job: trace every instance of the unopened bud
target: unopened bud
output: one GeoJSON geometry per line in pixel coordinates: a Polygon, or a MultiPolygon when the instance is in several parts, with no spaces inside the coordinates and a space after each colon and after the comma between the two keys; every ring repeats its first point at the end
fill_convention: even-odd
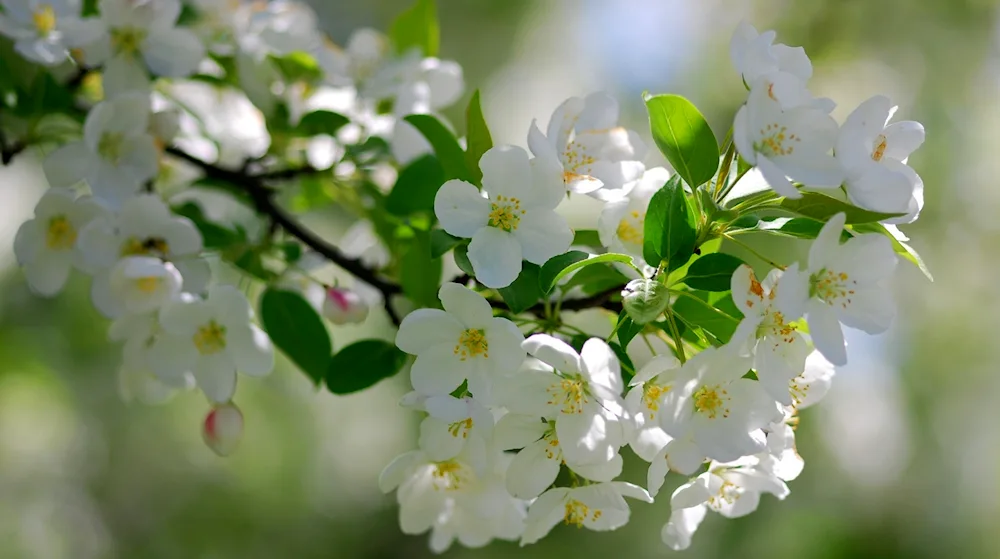
{"type": "Polygon", "coordinates": [[[236,449],[243,435],[244,425],[242,413],[236,405],[232,403],[216,405],[207,415],[203,424],[203,438],[207,446],[219,456],[228,456],[236,449]]]}
{"type": "Polygon", "coordinates": [[[622,293],[623,299],[623,306],[630,318],[637,324],[645,324],[653,321],[665,310],[669,303],[669,293],[667,288],[662,284],[654,280],[646,279],[637,279],[629,282],[622,293]]]}
{"type": "Polygon", "coordinates": [[[327,289],[323,305],[323,315],[334,324],[360,323],[366,320],[369,310],[368,305],[355,291],[334,287],[327,289]]]}

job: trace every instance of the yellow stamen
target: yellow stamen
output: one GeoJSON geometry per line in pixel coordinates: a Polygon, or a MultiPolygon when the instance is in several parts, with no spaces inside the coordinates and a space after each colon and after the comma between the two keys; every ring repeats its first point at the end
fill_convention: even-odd
{"type": "Polygon", "coordinates": [[[488,225],[505,231],[510,232],[517,229],[521,218],[525,211],[521,209],[519,199],[515,198],[509,198],[502,196],[495,196],[495,201],[491,203],[491,208],[488,219],[488,225]]]}
{"type": "Polygon", "coordinates": [[[459,356],[460,360],[464,361],[471,357],[478,357],[489,358],[488,343],[484,330],[478,329],[467,329],[462,332],[459,337],[458,342],[454,349],[454,354],[459,356]]]}
{"type": "Polygon", "coordinates": [[[77,239],[77,231],[65,215],[58,215],[50,218],[46,234],[46,247],[52,250],[69,250],[73,248],[77,239]]]}
{"type": "Polygon", "coordinates": [[[57,20],[55,12],[52,6],[47,4],[41,4],[32,14],[32,18],[34,26],[39,36],[45,37],[56,28],[57,20]]]}
{"type": "Polygon", "coordinates": [[[135,283],[137,288],[144,293],[150,294],[155,292],[159,287],[162,280],[158,277],[143,277],[135,280],[135,283]]]}
{"type": "Polygon", "coordinates": [[[226,346],[226,328],[211,320],[206,324],[199,328],[193,337],[193,341],[199,352],[203,355],[210,355],[218,353],[224,350],[226,346]]]}
{"type": "Polygon", "coordinates": [[[706,385],[701,387],[693,394],[694,405],[695,411],[706,416],[710,419],[714,419],[720,415],[724,418],[729,417],[730,409],[725,405],[730,399],[727,391],[719,385],[711,386],[706,385]]]}

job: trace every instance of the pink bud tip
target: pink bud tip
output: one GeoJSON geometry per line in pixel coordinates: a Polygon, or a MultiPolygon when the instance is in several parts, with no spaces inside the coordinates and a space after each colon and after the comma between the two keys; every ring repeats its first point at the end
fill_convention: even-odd
{"type": "Polygon", "coordinates": [[[242,437],[244,424],[242,413],[234,403],[228,403],[215,406],[204,419],[202,432],[204,441],[209,448],[219,456],[229,456],[237,447],[242,437]]]}

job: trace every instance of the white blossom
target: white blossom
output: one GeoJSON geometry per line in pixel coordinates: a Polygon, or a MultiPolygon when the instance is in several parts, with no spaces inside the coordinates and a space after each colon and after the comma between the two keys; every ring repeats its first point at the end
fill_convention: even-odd
{"type": "Polygon", "coordinates": [[[80,18],[81,6],[79,0],[2,0],[3,11],[0,15],[0,33],[13,40],[16,51],[30,61],[49,66],[54,66],[66,61],[69,49],[79,47],[96,39],[102,32],[97,20],[80,18]]]}
{"type": "Polygon", "coordinates": [[[565,487],[552,488],[543,494],[530,505],[521,542],[522,546],[535,543],[549,533],[559,522],[596,531],[612,531],[624,526],[630,518],[630,509],[625,497],[651,503],[652,499],[645,490],[631,483],[615,481],[571,488],[565,487]]]}
{"type": "Polygon", "coordinates": [[[450,395],[428,396],[423,404],[423,409],[429,414],[420,424],[419,447],[434,461],[445,461],[464,453],[468,460],[478,471],[482,469],[493,441],[494,416],[484,405],[471,396],[457,398],[450,395]]]}
{"type": "Polygon", "coordinates": [[[92,299],[96,308],[109,317],[116,317],[126,313],[139,314],[155,310],[177,297],[181,291],[183,280],[181,274],[172,264],[154,257],[138,256],[129,256],[119,261],[107,274],[107,281],[102,286],[92,290],[92,299]]]}
{"type": "Polygon", "coordinates": [[[520,273],[522,259],[540,265],[569,248],[573,234],[565,219],[553,211],[564,197],[559,168],[544,160],[537,158],[530,160],[522,148],[509,146],[493,147],[483,155],[480,164],[483,174],[483,187],[489,196],[483,196],[473,184],[455,179],[445,182],[436,194],[434,208],[443,229],[454,236],[472,239],[467,253],[477,279],[487,287],[500,288],[510,285],[520,273]]]}
{"type": "Polygon", "coordinates": [[[599,216],[597,228],[601,243],[612,252],[624,253],[642,261],[645,220],[647,210],[652,196],[663,187],[670,178],[670,173],[664,167],[654,167],[646,170],[631,191],[624,197],[606,203],[599,216]]]}
{"type": "Polygon", "coordinates": [[[813,71],[811,62],[802,47],[790,47],[781,43],[773,44],[777,34],[771,29],[759,34],[755,27],[746,21],[741,21],[734,31],[730,44],[730,58],[737,72],[741,74],[746,84],[752,84],[759,78],[777,72],[789,73],[804,83],[810,79],[813,71]]]}
{"type": "Polygon", "coordinates": [[[637,132],[619,126],[619,106],[615,99],[604,93],[593,93],[584,98],[572,97],[563,102],[554,112],[543,135],[534,120],[529,131],[528,144],[535,157],[558,161],[562,168],[565,185],[571,192],[588,194],[603,200],[613,200],[626,195],[645,170],[642,160],[647,149],[637,132]]]}

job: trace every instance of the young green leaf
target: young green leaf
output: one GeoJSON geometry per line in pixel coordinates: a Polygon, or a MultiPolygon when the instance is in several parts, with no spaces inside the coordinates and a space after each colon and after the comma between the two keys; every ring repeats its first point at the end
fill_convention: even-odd
{"type": "Polygon", "coordinates": [[[692,288],[706,291],[719,292],[730,290],[732,277],[736,269],[743,264],[742,260],[732,255],[721,253],[714,253],[705,255],[693,261],[683,282],[692,288]]]}
{"type": "Polygon", "coordinates": [[[405,363],[406,355],[392,344],[383,340],[369,339],[356,342],[343,348],[328,361],[328,366],[325,376],[325,382],[328,389],[335,394],[349,394],[363,390],[382,380],[393,376],[399,372],[405,363]]]}
{"type": "Polygon", "coordinates": [[[711,334],[723,343],[728,342],[735,331],[740,319],[714,306],[693,292],[683,292],[682,296],[678,297],[671,308],[673,313],[681,320],[689,326],[699,327],[711,334]]]}
{"type": "Polygon", "coordinates": [[[431,258],[439,258],[450,250],[461,244],[465,240],[450,235],[444,231],[439,229],[435,229],[430,232],[431,254],[431,258]]]}
{"type": "Polygon", "coordinates": [[[579,229],[574,232],[574,237],[572,245],[577,246],[586,246],[596,248],[602,248],[603,244],[601,243],[599,233],[595,230],[591,230],[579,229]]]}
{"type": "Polygon", "coordinates": [[[434,200],[438,190],[445,181],[445,173],[437,158],[428,154],[412,162],[400,171],[396,183],[386,199],[386,210],[394,215],[407,216],[415,212],[424,211],[433,213],[434,200]]]}
{"type": "Polygon", "coordinates": [[[606,291],[616,287],[624,286],[629,280],[625,275],[614,267],[606,266],[589,266],[579,270],[561,286],[563,291],[567,291],[579,285],[585,294],[590,295],[606,291]]]}
{"type": "Polygon", "coordinates": [[[834,215],[843,211],[846,215],[846,224],[870,223],[901,216],[901,213],[888,213],[876,212],[859,208],[848,203],[823,194],[812,192],[804,192],[800,199],[781,198],[778,206],[782,209],[798,215],[825,222],[834,215]]]}
{"type": "Polygon", "coordinates": [[[407,115],[404,119],[418,129],[431,145],[437,158],[440,162],[444,172],[445,180],[454,179],[470,180],[470,175],[465,163],[465,154],[454,134],[432,115],[420,114],[407,115]]]}
{"type": "Polygon", "coordinates": [[[633,321],[624,309],[619,316],[616,335],[622,347],[627,347],[631,340],[643,330],[644,326],[633,321]]]}
{"type": "Polygon", "coordinates": [[[187,218],[192,221],[201,234],[203,240],[204,248],[211,250],[225,249],[237,244],[245,243],[247,239],[243,231],[227,227],[208,220],[198,202],[189,201],[171,209],[176,215],[187,218]]]}
{"type": "Polygon", "coordinates": [[[685,264],[692,254],[696,239],[695,212],[678,176],[674,175],[665,186],[654,194],[650,201],[645,219],[643,253],[646,262],[654,266],[665,260],[669,261],[669,270],[675,269],[685,264]]]}
{"type": "Polygon", "coordinates": [[[471,277],[475,277],[475,273],[468,255],[468,244],[458,244],[454,249],[453,254],[455,263],[463,272],[471,277]]]}
{"type": "Polygon", "coordinates": [[[260,318],[263,328],[269,335],[273,343],[293,362],[318,385],[326,375],[332,351],[332,344],[327,329],[314,308],[299,294],[294,292],[268,288],[260,299],[260,318]]]}
{"type": "Polygon", "coordinates": [[[622,299],[623,308],[636,324],[646,324],[653,321],[660,316],[669,305],[670,299],[669,291],[665,285],[656,280],[642,278],[632,280],[628,283],[622,293],[622,299]]]}
{"type": "Polygon", "coordinates": [[[560,279],[577,270],[594,264],[618,262],[632,264],[632,257],[624,254],[610,253],[599,255],[589,255],[581,251],[571,251],[555,257],[546,262],[539,275],[540,287],[544,293],[550,292],[558,283],[560,279]]]}
{"type": "Polygon", "coordinates": [[[324,76],[323,72],[314,56],[308,52],[302,51],[295,51],[282,56],[272,56],[270,57],[286,81],[291,82],[304,81],[308,83],[314,83],[320,81],[324,76]]]}
{"type": "Polygon", "coordinates": [[[480,100],[480,92],[478,88],[473,94],[466,111],[466,138],[467,148],[465,152],[465,161],[469,174],[470,181],[477,185],[481,185],[482,173],[479,167],[479,161],[484,153],[493,147],[493,141],[482,111],[480,100]]]}
{"type": "Polygon", "coordinates": [[[439,46],[440,34],[434,0],[418,0],[411,8],[399,14],[390,27],[389,35],[398,53],[403,53],[414,47],[419,48],[425,57],[432,57],[437,55],[439,46]]]}
{"type": "Polygon", "coordinates": [[[348,118],[340,114],[326,110],[318,110],[306,114],[300,119],[299,124],[295,127],[294,131],[297,135],[307,137],[319,135],[325,135],[334,136],[339,129],[350,122],[348,118]]]}
{"type": "Polygon", "coordinates": [[[400,261],[400,283],[405,294],[418,305],[435,308],[439,306],[438,294],[442,273],[442,261],[438,258],[433,258],[431,253],[430,233],[414,229],[412,238],[408,239],[405,243],[400,261]]]}
{"type": "Polygon", "coordinates": [[[635,366],[627,352],[620,344],[613,342],[607,343],[621,363],[621,373],[624,383],[627,384],[635,376],[635,366]]]}
{"type": "Polygon", "coordinates": [[[523,262],[521,272],[514,282],[507,287],[498,290],[511,311],[516,314],[523,312],[537,303],[543,294],[539,284],[540,266],[527,262],[523,262]]]}
{"type": "Polygon", "coordinates": [[[669,94],[649,96],[645,99],[653,138],[658,147],[673,167],[678,175],[693,189],[711,180],[718,169],[720,157],[718,144],[714,134],[703,116],[691,102],[681,96],[669,94]]]}

